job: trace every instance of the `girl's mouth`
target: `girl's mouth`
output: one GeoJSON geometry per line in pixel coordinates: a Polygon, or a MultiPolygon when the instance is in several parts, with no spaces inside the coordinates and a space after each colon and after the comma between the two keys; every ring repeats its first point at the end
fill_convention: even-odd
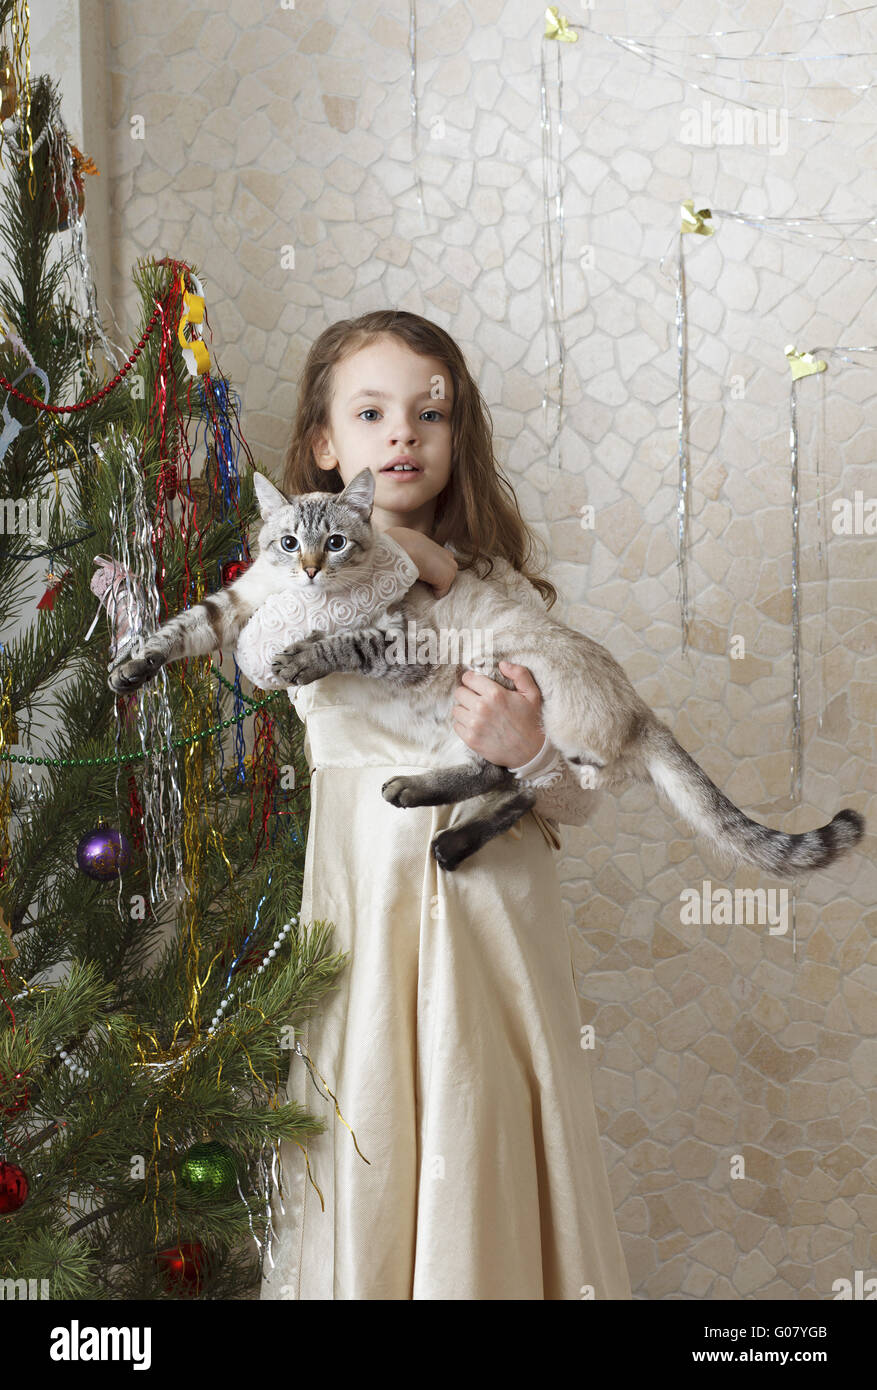
{"type": "Polygon", "coordinates": [[[423,470],[416,466],[410,465],[396,465],[389,466],[380,470],[382,476],[387,476],[397,480],[404,480],[409,481],[422,475],[423,470]]]}

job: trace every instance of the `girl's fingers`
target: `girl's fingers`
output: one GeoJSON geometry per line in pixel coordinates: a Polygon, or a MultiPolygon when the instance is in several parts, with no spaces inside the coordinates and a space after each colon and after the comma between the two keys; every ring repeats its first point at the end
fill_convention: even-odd
{"type": "Polygon", "coordinates": [[[526,694],[538,693],[539,689],[528,667],[502,660],[499,664],[499,668],[505,676],[514,681],[516,689],[521,693],[526,694]]]}
{"type": "Polygon", "coordinates": [[[461,677],[461,682],[470,689],[481,694],[488,693],[497,683],[481,673],[468,668],[463,673],[461,677]]]}

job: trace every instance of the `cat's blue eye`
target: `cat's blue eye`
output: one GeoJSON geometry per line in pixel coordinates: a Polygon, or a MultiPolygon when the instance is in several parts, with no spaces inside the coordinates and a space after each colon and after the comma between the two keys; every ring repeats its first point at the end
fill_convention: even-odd
{"type": "Polygon", "coordinates": [[[328,549],[334,551],[339,551],[345,547],[347,543],[347,538],[339,533],[334,533],[328,537],[326,544],[328,549]]]}
{"type": "Polygon", "coordinates": [[[285,535],[280,538],[281,548],[288,552],[293,553],[299,549],[299,543],[297,538],[293,535],[285,535]]]}

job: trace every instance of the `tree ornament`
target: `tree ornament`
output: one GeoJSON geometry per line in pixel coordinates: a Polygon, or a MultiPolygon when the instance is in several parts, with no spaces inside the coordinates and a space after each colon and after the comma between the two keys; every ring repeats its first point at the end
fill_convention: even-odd
{"type": "Polygon", "coordinates": [[[205,303],[201,281],[189,270],[189,276],[195,292],[187,291],[185,287],[185,271],[180,272],[180,289],[183,301],[183,312],[178,323],[178,340],[187,369],[192,376],[199,376],[209,372],[211,364],[209,352],[203,341],[203,325],[205,321],[205,303]],[[187,339],[186,332],[187,327],[191,336],[187,339]]]}
{"type": "MultiPolygon", "coordinates": [[[[85,204],[85,195],[83,174],[97,175],[99,172],[91,158],[83,155],[76,146],[71,144],[70,149],[72,157],[72,182],[76,193],[77,203],[76,218],[82,217],[85,204]]],[[[53,196],[58,218],[57,229],[63,231],[68,229],[71,221],[69,202],[65,188],[63,174],[56,165],[53,196]]]]}
{"type": "MultiPolygon", "coordinates": [[[[109,650],[111,660],[115,659],[129,635],[138,615],[143,615],[146,606],[141,585],[131,571],[110,557],[95,555],[94,562],[98,567],[90,582],[90,589],[110,616],[113,632],[109,650]]],[[[86,639],[90,636],[100,612],[99,608],[94,622],[86,635],[86,639]]]]}
{"type": "Polygon", "coordinates": [[[221,570],[223,585],[229,585],[235,582],[251,565],[251,561],[237,559],[229,561],[223,563],[221,570]]]}
{"type": "Polygon", "coordinates": [[[17,1165],[0,1161],[0,1215],[8,1216],[19,1210],[27,1199],[29,1186],[25,1173],[17,1165]]]}
{"type": "Polygon", "coordinates": [[[116,878],[130,865],[131,847],[125,836],[119,831],[112,829],[104,819],[100,818],[96,827],[82,838],[77,847],[76,857],[78,866],[85,875],[99,882],[107,882],[116,878]]]}
{"type": "Polygon", "coordinates": [[[204,1278],[209,1272],[213,1261],[204,1247],[199,1241],[181,1243],[176,1246],[158,1252],[155,1257],[156,1266],[163,1279],[166,1290],[171,1293],[190,1295],[200,1293],[204,1278]]]}
{"type": "Polygon", "coordinates": [[[179,1167],[179,1173],[182,1183],[198,1196],[221,1195],[235,1189],[237,1178],[237,1166],[234,1151],[218,1141],[208,1141],[194,1146],[183,1155],[179,1167]]]}
{"type": "Polygon", "coordinates": [[[17,85],[15,75],[8,50],[4,47],[0,53],[0,121],[5,121],[13,115],[16,107],[17,97],[17,85]]]}
{"type": "MultiPolygon", "coordinates": [[[[203,477],[192,477],[187,482],[187,491],[192,503],[206,515],[210,510],[212,502],[212,493],[208,480],[203,477]]],[[[207,446],[208,456],[211,448],[207,446]]]]}
{"type": "Polygon", "coordinates": [[[50,586],[37,604],[37,609],[44,611],[53,611],[55,599],[60,590],[72,573],[69,569],[59,579],[54,572],[50,570],[45,574],[46,581],[50,586]]]}

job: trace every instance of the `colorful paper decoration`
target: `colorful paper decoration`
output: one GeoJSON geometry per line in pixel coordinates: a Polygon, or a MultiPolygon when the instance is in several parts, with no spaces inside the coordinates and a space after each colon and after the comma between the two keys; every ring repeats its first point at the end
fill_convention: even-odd
{"type": "Polygon", "coordinates": [[[191,376],[199,376],[209,372],[211,364],[209,352],[202,340],[205,305],[202,287],[197,277],[190,272],[190,278],[197,289],[195,294],[185,289],[185,272],[181,272],[180,281],[184,310],[179,322],[178,337],[184,361],[191,376]],[[188,340],[184,331],[188,326],[193,336],[188,340]]]}

